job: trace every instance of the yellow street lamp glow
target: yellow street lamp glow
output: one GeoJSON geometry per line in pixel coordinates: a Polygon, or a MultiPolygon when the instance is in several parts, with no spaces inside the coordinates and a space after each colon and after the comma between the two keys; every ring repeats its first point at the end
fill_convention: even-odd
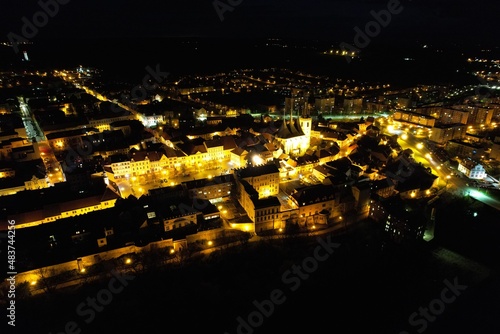
{"type": "Polygon", "coordinates": [[[125,262],[127,264],[129,264],[133,261],[129,258],[127,258],[125,262]]]}
{"type": "Polygon", "coordinates": [[[213,244],[213,242],[212,241],[208,241],[207,245],[208,243],[208,246],[212,246],[213,244]]]}
{"type": "Polygon", "coordinates": [[[36,279],[35,281],[31,281],[31,283],[30,283],[32,286],[37,284],[37,283],[36,279]]]}
{"type": "Polygon", "coordinates": [[[172,254],[176,252],[174,251],[176,250],[172,249],[170,250],[170,254],[172,254]]]}

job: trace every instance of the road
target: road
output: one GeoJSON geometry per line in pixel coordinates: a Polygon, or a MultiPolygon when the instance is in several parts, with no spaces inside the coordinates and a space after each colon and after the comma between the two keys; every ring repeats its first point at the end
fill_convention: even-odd
{"type": "MultiPolygon", "coordinates": [[[[410,132],[399,135],[398,142],[403,149],[410,148],[413,152],[413,157],[416,162],[421,162],[424,167],[430,167],[433,174],[439,176],[438,184],[441,189],[445,188],[448,192],[463,196],[469,195],[471,197],[500,211],[500,201],[489,194],[490,191],[486,189],[472,186],[473,181],[449,165],[450,162],[440,161],[427,146],[424,138],[419,138],[410,132]]],[[[382,126],[383,130],[388,133],[387,128],[382,126]]]]}
{"type": "Polygon", "coordinates": [[[418,138],[409,132],[407,135],[398,137],[398,142],[403,149],[411,149],[413,152],[413,157],[416,162],[420,162],[425,167],[430,167],[433,174],[439,177],[438,185],[443,186],[450,184],[455,187],[459,187],[459,185],[455,183],[456,179],[452,177],[453,171],[448,164],[437,159],[432,152],[428,149],[423,140],[418,138]]]}
{"type": "Polygon", "coordinates": [[[48,143],[47,139],[44,134],[44,133],[37,122],[29,106],[25,101],[24,96],[18,96],[18,99],[22,118],[26,132],[28,141],[32,142],[34,138],[38,145],[40,152],[40,157],[44,163],[45,169],[47,172],[47,178],[50,185],[54,185],[55,183],[64,182],[66,179],[59,162],[56,158],[52,149],[48,143]]]}
{"type": "Polygon", "coordinates": [[[48,142],[49,141],[40,141],[39,144],[40,155],[44,164],[45,168],[47,172],[47,179],[49,180],[49,184],[53,186],[54,184],[66,181],[66,177],[64,173],[61,165],[54,153],[48,142]]]}
{"type": "Polygon", "coordinates": [[[18,99],[23,123],[26,130],[27,136],[30,143],[34,137],[37,142],[46,140],[44,133],[35,119],[28,104],[25,101],[24,96],[18,96],[18,99]]]}

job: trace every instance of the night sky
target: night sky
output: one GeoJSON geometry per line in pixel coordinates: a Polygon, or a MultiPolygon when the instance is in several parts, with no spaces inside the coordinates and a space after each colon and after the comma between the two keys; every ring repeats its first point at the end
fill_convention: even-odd
{"type": "MultiPolygon", "coordinates": [[[[59,11],[39,32],[35,38],[88,38],[117,37],[227,37],[244,38],[249,37],[317,39],[351,42],[355,34],[353,27],[364,28],[367,22],[374,20],[369,11],[387,9],[388,1],[380,0],[229,0],[240,4],[224,14],[224,21],[220,20],[211,0],[185,0],[179,1],[145,0],[70,0],[66,5],[60,5],[59,11]]],[[[494,43],[498,41],[500,2],[491,0],[472,1],[468,0],[402,0],[403,10],[402,14],[394,15],[390,24],[377,36],[377,40],[391,42],[399,41],[411,43],[415,41],[432,42],[494,43]]],[[[0,40],[6,40],[9,32],[20,34],[23,15],[30,20],[40,7],[36,0],[3,0],[0,6],[0,40]]],[[[220,0],[226,4],[228,0],[220,0]]]]}

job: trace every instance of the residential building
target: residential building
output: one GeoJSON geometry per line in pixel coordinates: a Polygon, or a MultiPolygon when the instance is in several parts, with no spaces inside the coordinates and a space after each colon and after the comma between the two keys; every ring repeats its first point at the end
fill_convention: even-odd
{"type": "Polygon", "coordinates": [[[240,169],[234,169],[234,175],[237,182],[241,182],[241,180],[247,181],[258,193],[260,198],[265,198],[271,196],[276,196],[279,192],[279,183],[280,179],[279,172],[279,168],[273,163],[268,163],[268,164],[257,166],[252,166],[240,169]]]}
{"type": "Polygon", "coordinates": [[[340,216],[343,212],[339,209],[340,205],[340,193],[333,186],[320,184],[320,185],[309,186],[297,189],[291,196],[292,200],[298,208],[299,220],[299,226],[310,228],[314,228],[315,225],[324,224],[322,225],[328,224],[328,219],[332,217],[340,216]]]}
{"type": "Polygon", "coordinates": [[[277,197],[271,196],[264,198],[260,198],[258,191],[248,182],[244,180],[241,180],[240,185],[240,191],[239,202],[245,210],[250,220],[254,223],[255,231],[273,230],[277,229],[284,228],[286,224],[282,221],[281,210],[281,204],[277,197]]]}
{"type": "Polygon", "coordinates": [[[487,175],[484,167],[479,163],[470,159],[465,159],[460,161],[458,167],[458,171],[462,172],[464,175],[471,179],[484,179],[487,175]]]}

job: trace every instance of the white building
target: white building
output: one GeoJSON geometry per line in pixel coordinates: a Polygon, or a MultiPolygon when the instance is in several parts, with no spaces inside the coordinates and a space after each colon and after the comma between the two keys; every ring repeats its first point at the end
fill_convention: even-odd
{"type": "Polygon", "coordinates": [[[471,179],[482,179],[486,178],[487,175],[485,170],[483,166],[480,164],[471,160],[464,160],[460,162],[458,166],[458,170],[471,179]]]}

